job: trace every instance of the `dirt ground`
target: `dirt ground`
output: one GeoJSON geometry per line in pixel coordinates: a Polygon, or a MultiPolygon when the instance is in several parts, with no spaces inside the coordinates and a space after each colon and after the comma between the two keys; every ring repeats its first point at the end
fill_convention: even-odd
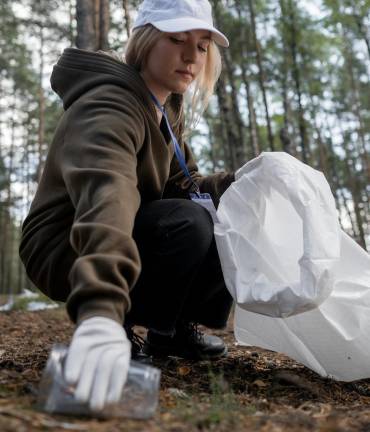
{"type": "Polygon", "coordinates": [[[301,365],[281,355],[256,348],[235,346],[231,321],[226,330],[215,332],[227,341],[229,349],[229,357],[215,362],[204,361],[196,363],[172,358],[155,364],[162,370],[162,376],[159,408],[153,419],[146,421],[119,419],[102,420],[48,415],[36,410],[36,399],[39,380],[52,344],[56,342],[68,342],[73,330],[64,308],[36,312],[16,311],[0,313],[0,432],[57,431],[123,431],[127,432],[140,431],[157,432],[168,431],[176,432],[209,431],[260,431],[264,432],[293,431],[319,431],[323,432],[370,431],[370,380],[364,380],[354,383],[339,383],[322,378],[301,365]]]}

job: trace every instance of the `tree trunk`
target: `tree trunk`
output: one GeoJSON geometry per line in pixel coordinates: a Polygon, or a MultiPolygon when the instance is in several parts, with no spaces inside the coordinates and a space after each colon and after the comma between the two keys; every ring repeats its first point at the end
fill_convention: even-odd
{"type": "MultiPolygon", "coordinates": [[[[26,134],[26,140],[25,138],[26,146],[27,157],[26,166],[26,203],[30,203],[32,198],[31,185],[32,184],[31,165],[30,155],[32,154],[32,144],[30,138],[30,126],[31,122],[30,118],[30,114],[28,114],[26,134]]],[[[27,276],[26,277],[26,288],[30,290],[31,284],[31,282],[27,276]]]]}
{"type": "MultiPolygon", "coordinates": [[[[248,67],[248,48],[244,52],[244,46],[248,47],[248,43],[246,33],[246,26],[242,24],[241,30],[240,41],[241,51],[242,49],[240,67],[241,68],[242,80],[245,88],[247,100],[249,124],[248,125],[250,137],[251,144],[251,148],[249,154],[249,158],[253,158],[258,156],[260,152],[260,148],[258,132],[258,127],[256,118],[256,114],[254,106],[254,99],[251,90],[249,74],[247,73],[248,67]]],[[[240,21],[242,21],[242,9],[240,4],[240,0],[235,1],[236,6],[238,15],[240,21]]]]}
{"type": "Polygon", "coordinates": [[[226,85],[224,75],[222,72],[216,88],[216,92],[219,106],[221,123],[222,126],[224,146],[226,146],[228,156],[228,160],[225,162],[228,170],[234,171],[239,167],[236,158],[235,149],[234,144],[237,138],[231,126],[230,117],[230,111],[228,102],[227,98],[226,85]]]}
{"type": "Polygon", "coordinates": [[[95,13],[95,0],[77,0],[76,8],[77,28],[77,33],[76,44],[77,48],[94,51],[96,48],[96,38],[94,21],[95,13]]]}
{"type": "Polygon", "coordinates": [[[95,51],[98,50],[109,50],[109,45],[108,38],[110,26],[110,15],[109,0],[77,0],[77,6],[76,10],[77,20],[77,38],[76,45],[78,48],[95,51]]]}
{"type": "MultiPolygon", "coordinates": [[[[0,240],[1,238],[0,247],[0,293],[4,293],[5,289],[4,284],[5,262],[5,249],[4,244],[6,232],[5,223],[6,213],[6,209],[5,202],[3,202],[2,189],[0,189],[0,240]]],[[[0,162],[2,165],[3,157],[2,140],[3,136],[2,127],[2,117],[3,119],[2,110],[2,103],[0,106],[0,162]]],[[[0,100],[5,96],[5,92],[3,92],[3,84],[2,75],[0,75],[0,100]]],[[[0,171],[0,178],[6,175],[5,169],[4,172],[0,171]]]]}
{"type": "MultiPolygon", "coordinates": [[[[336,205],[338,212],[340,222],[343,229],[344,227],[342,222],[341,211],[341,205],[339,197],[340,185],[337,163],[336,162],[336,156],[333,147],[332,139],[330,135],[326,142],[327,148],[327,171],[328,181],[335,199],[336,205]]],[[[328,123],[327,119],[324,120],[328,123]]]]}
{"type": "Polygon", "coordinates": [[[350,83],[350,106],[358,122],[358,126],[356,130],[359,138],[352,143],[357,153],[356,158],[351,152],[351,157],[353,161],[353,165],[354,176],[352,180],[352,189],[356,196],[356,203],[355,214],[359,225],[360,223],[359,232],[360,244],[366,249],[365,231],[364,226],[364,221],[368,220],[369,210],[369,196],[366,189],[370,182],[370,163],[366,147],[367,142],[365,122],[363,118],[360,94],[358,83],[359,80],[355,73],[354,59],[351,45],[346,31],[343,32],[344,44],[344,56],[350,83]],[[360,162],[362,169],[361,177],[359,179],[356,170],[356,164],[360,162]]]}
{"type": "Polygon", "coordinates": [[[5,203],[0,202],[0,236],[1,240],[0,249],[0,294],[5,294],[5,276],[6,262],[5,264],[6,256],[6,251],[7,229],[7,225],[6,221],[7,209],[5,203]]]}
{"type": "Polygon", "coordinates": [[[16,97],[14,93],[14,98],[11,107],[11,132],[10,137],[9,162],[7,180],[7,195],[4,208],[4,217],[2,226],[1,245],[3,251],[1,258],[1,275],[0,273],[1,281],[1,292],[5,294],[11,294],[11,273],[12,265],[11,267],[12,251],[12,227],[11,214],[10,210],[12,202],[11,178],[13,170],[14,160],[15,132],[15,111],[16,97]]]}
{"type": "Polygon", "coordinates": [[[39,82],[39,87],[38,91],[39,95],[39,112],[38,135],[38,149],[39,157],[37,171],[37,179],[39,183],[42,174],[43,166],[44,152],[45,130],[45,99],[43,85],[44,59],[44,52],[43,54],[44,46],[44,29],[41,24],[40,29],[40,59],[39,82]]]}
{"type": "Polygon", "coordinates": [[[366,142],[364,120],[361,111],[361,105],[358,85],[357,84],[359,79],[355,76],[355,72],[353,62],[353,55],[350,42],[345,31],[343,34],[344,42],[344,57],[347,65],[347,69],[350,80],[351,87],[351,91],[349,92],[351,101],[351,106],[355,115],[356,115],[358,122],[358,127],[357,131],[359,138],[360,146],[357,145],[359,153],[364,175],[367,183],[370,184],[370,163],[368,155],[366,142]]]}
{"type": "Polygon", "coordinates": [[[290,62],[289,54],[288,45],[286,38],[286,33],[288,28],[287,23],[287,16],[285,2],[284,0],[279,0],[279,2],[281,13],[281,41],[283,53],[282,70],[281,78],[282,92],[283,107],[284,117],[284,125],[281,129],[279,133],[280,138],[282,145],[283,150],[289,154],[292,154],[292,142],[290,134],[290,107],[288,95],[288,66],[290,62]]]}
{"type": "MultiPolygon", "coordinates": [[[[329,157],[327,148],[326,148],[322,134],[323,126],[320,124],[318,119],[322,119],[322,114],[319,109],[313,98],[311,90],[309,92],[309,96],[310,100],[309,107],[309,111],[311,122],[312,127],[315,132],[317,136],[316,140],[317,150],[318,150],[312,163],[313,167],[321,171],[329,178],[330,174],[328,159],[329,157]]],[[[306,67],[306,63],[304,60],[304,66],[303,73],[305,73],[306,67]]]]}
{"type": "MultiPolygon", "coordinates": [[[[229,170],[235,171],[239,166],[236,155],[235,146],[235,142],[237,142],[238,138],[232,125],[233,124],[232,117],[230,113],[230,105],[226,87],[225,70],[223,70],[218,81],[216,88],[216,96],[217,94],[221,123],[221,127],[223,138],[223,146],[226,147],[227,160],[225,163],[228,171],[229,170]]],[[[216,13],[218,10],[217,6],[218,4],[218,0],[212,0],[212,4],[216,13]]]]}
{"type": "Polygon", "coordinates": [[[279,135],[282,146],[283,151],[289,154],[293,154],[295,153],[292,148],[292,140],[290,132],[290,108],[288,94],[288,79],[287,72],[286,63],[284,62],[282,74],[282,82],[281,80],[282,88],[283,111],[284,125],[280,130],[279,135]]]}
{"type": "Polygon", "coordinates": [[[308,163],[309,161],[309,148],[306,130],[306,126],[304,116],[304,111],[302,103],[302,87],[301,82],[300,69],[298,63],[297,29],[296,27],[295,10],[296,6],[293,0],[288,0],[288,4],[290,27],[290,46],[293,70],[292,71],[295,87],[297,99],[298,109],[298,118],[299,128],[301,143],[301,150],[302,158],[303,162],[308,163]]]}
{"type": "Polygon", "coordinates": [[[109,50],[109,44],[108,37],[110,26],[110,15],[109,0],[98,0],[99,6],[99,21],[97,27],[98,38],[98,42],[97,49],[102,50],[109,50]]]}
{"type": "Polygon", "coordinates": [[[355,170],[356,170],[356,164],[354,159],[348,147],[346,131],[342,130],[343,142],[343,148],[345,152],[344,165],[345,169],[345,173],[347,177],[348,183],[352,197],[354,213],[355,215],[358,235],[356,240],[366,251],[366,243],[364,229],[364,224],[363,217],[361,211],[362,198],[361,194],[361,190],[355,170]]]}
{"type": "Polygon", "coordinates": [[[347,198],[345,197],[343,188],[341,187],[339,190],[339,194],[341,198],[346,214],[350,222],[351,228],[351,237],[354,238],[358,238],[358,234],[355,221],[354,221],[353,217],[353,213],[350,209],[348,205],[347,198]]]}
{"type": "Polygon", "coordinates": [[[268,105],[265,84],[265,74],[262,61],[262,56],[259,42],[257,36],[254,7],[253,4],[253,0],[248,0],[249,11],[250,15],[250,19],[252,30],[252,36],[256,54],[256,59],[258,67],[258,77],[260,88],[262,93],[266,119],[268,136],[269,146],[271,151],[275,151],[274,141],[274,137],[272,131],[271,123],[268,105]]]}
{"type": "MultiPolygon", "coordinates": [[[[230,55],[230,51],[226,50],[223,54],[223,58],[228,79],[231,91],[231,105],[232,115],[230,116],[231,126],[235,132],[236,139],[234,143],[235,160],[238,168],[245,163],[246,157],[245,135],[244,137],[245,126],[242,120],[238,104],[238,94],[235,83],[235,72],[230,55]]],[[[214,2],[214,10],[215,22],[217,26],[222,27],[222,23],[218,3],[214,2]]]]}
{"type": "Polygon", "coordinates": [[[246,93],[248,109],[249,125],[248,124],[249,129],[251,144],[251,150],[248,157],[252,158],[256,157],[261,153],[257,120],[256,116],[256,112],[254,106],[254,99],[251,90],[250,83],[244,63],[242,61],[241,66],[242,78],[246,93]]]}
{"type": "Polygon", "coordinates": [[[73,1],[71,0],[69,0],[69,37],[70,45],[73,46],[75,42],[74,22],[75,18],[75,9],[73,5],[73,1]]]}
{"type": "MultiPolygon", "coordinates": [[[[211,171],[216,172],[220,167],[219,163],[220,159],[218,150],[225,150],[218,146],[217,133],[215,133],[216,126],[215,123],[215,118],[210,114],[208,110],[206,110],[203,116],[206,123],[208,127],[209,133],[208,132],[209,138],[209,144],[210,148],[209,153],[209,157],[211,164],[211,171]]],[[[223,161],[226,159],[223,157],[223,161]]]]}
{"type": "Polygon", "coordinates": [[[370,41],[367,34],[367,27],[364,23],[363,17],[361,13],[358,10],[355,0],[351,0],[351,4],[353,11],[353,17],[358,28],[360,34],[362,38],[363,38],[367,48],[368,54],[370,60],[370,41]]]}
{"type": "MultiPolygon", "coordinates": [[[[349,181],[353,202],[353,206],[356,219],[356,223],[358,232],[358,236],[356,240],[357,240],[360,245],[366,250],[366,243],[364,229],[363,225],[364,223],[362,214],[360,206],[361,198],[360,191],[359,191],[357,179],[353,175],[352,170],[352,166],[350,166],[349,162],[346,157],[345,164],[347,174],[349,181]]],[[[353,160],[352,163],[353,165],[353,160]]]]}
{"type": "MultiPolygon", "coordinates": [[[[17,293],[22,293],[25,287],[25,273],[24,268],[22,262],[19,257],[18,255],[17,257],[17,273],[18,277],[17,282],[17,293]]],[[[19,239],[21,238],[22,228],[22,223],[21,221],[18,227],[17,226],[17,231],[19,239]]]]}
{"type": "Polygon", "coordinates": [[[129,10],[128,0],[122,0],[123,10],[124,12],[125,26],[127,37],[128,38],[130,37],[131,27],[131,19],[130,15],[129,10]]]}
{"type": "Polygon", "coordinates": [[[328,159],[329,173],[330,171],[329,177],[332,188],[336,201],[337,209],[339,214],[339,218],[341,225],[343,229],[345,228],[342,221],[341,214],[344,206],[347,218],[350,222],[352,232],[351,235],[353,238],[358,237],[358,233],[355,222],[353,218],[353,214],[350,209],[348,205],[347,199],[344,193],[345,186],[343,185],[343,181],[344,173],[339,172],[339,168],[336,163],[336,156],[334,151],[331,137],[327,140],[329,155],[328,159]]]}

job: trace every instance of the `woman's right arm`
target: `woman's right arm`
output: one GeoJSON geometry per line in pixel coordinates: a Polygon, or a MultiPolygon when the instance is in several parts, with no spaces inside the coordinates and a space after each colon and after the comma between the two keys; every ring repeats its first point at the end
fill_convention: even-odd
{"type": "Polygon", "coordinates": [[[136,164],[136,154],[144,139],[144,128],[142,116],[133,95],[115,86],[105,86],[85,95],[73,105],[67,115],[67,126],[60,158],[61,169],[64,182],[75,209],[75,216],[69,240],[78,257],[69,274],[71,293],[67,302],[67,309],[72,321],[77,322],[95,316],[110,318],[122,324],[125,312],[130,308],[129,291],[137,279],[140,269],[140,259],[132,234],[135,216],[140,204],[140,195],[137,187],[136,164]]]}

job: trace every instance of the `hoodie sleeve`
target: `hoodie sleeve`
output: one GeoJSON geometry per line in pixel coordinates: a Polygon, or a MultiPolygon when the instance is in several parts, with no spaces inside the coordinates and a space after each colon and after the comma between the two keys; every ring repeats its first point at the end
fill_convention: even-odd
{"type": "Polygon", "coordinates": [[[137,187],[136,154],[144,139],[144,130],[143,118],[134,100],[130,101],[130,95],[118,90],[114,93],[99,93],[101,97],[84,97],[70,108],[60,161],[63,179],[71,200],[75,209],[75,215],[70,236],[70,242],[78,257],[74,263],[69,275],[72,290],[67,302],[67,310],[74,323],[93,316],[104,316],[122,323],[126,311],[130,308],[129,289],[137,280],[140,269],[140,257],[132,235],[135,217],[140,204],[140,195],[137,187]],[[122,105],[122,97],[128,103],[122,105]]]}
{"type": "MultiPolygon", "coordinates": [[[[234,173],[229,173],[221,172],[206,176],[202,176],[199,172],[190,147],[185,143],[182,144],[182,149],[189,172],[194,182],[198,184],[201,192],[210,194],[217,209],[219,203],[220,197],[235,179],[234,173]]],[[[165,191],[166,197],[178,197],[189,198],[189,194],[191,186],[189,178],[185,176],[175,156],[174,157],[171,164],[170,178],[167,183],[165,191]]]]}

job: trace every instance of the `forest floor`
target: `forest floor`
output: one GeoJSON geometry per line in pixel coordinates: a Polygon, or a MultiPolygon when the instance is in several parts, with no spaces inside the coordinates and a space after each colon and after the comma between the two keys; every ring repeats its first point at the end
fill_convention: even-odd
{"type": "Polygon", "coordinates": [[[35,312],[19,310],[0,313],[0,432],[57,431],[117,431],[134,432],[138,431],[157,432],[230,431],[234,432],[249,431],[275,432],[306,431],[337,432],[352,431],[361,432],[370,431],[370,380],[364,380],[354,383],[339,383],[322,378],[308,369],[282,355],[256,348],[235,346],[231,321],[226,330],[214,332],[226,340],[229,350],[229,357],[211,363],[206,361],[196,363],[173,358],[155,363],[162,371],[160,402],[156,415],[149,421],[118,419],[104,420],[48,415],[37,410],[36,399],[38,384],[52,344],[58,342],[65,343],[69,341],[73,328],[68,319],[64,308],[35,312]]]}

